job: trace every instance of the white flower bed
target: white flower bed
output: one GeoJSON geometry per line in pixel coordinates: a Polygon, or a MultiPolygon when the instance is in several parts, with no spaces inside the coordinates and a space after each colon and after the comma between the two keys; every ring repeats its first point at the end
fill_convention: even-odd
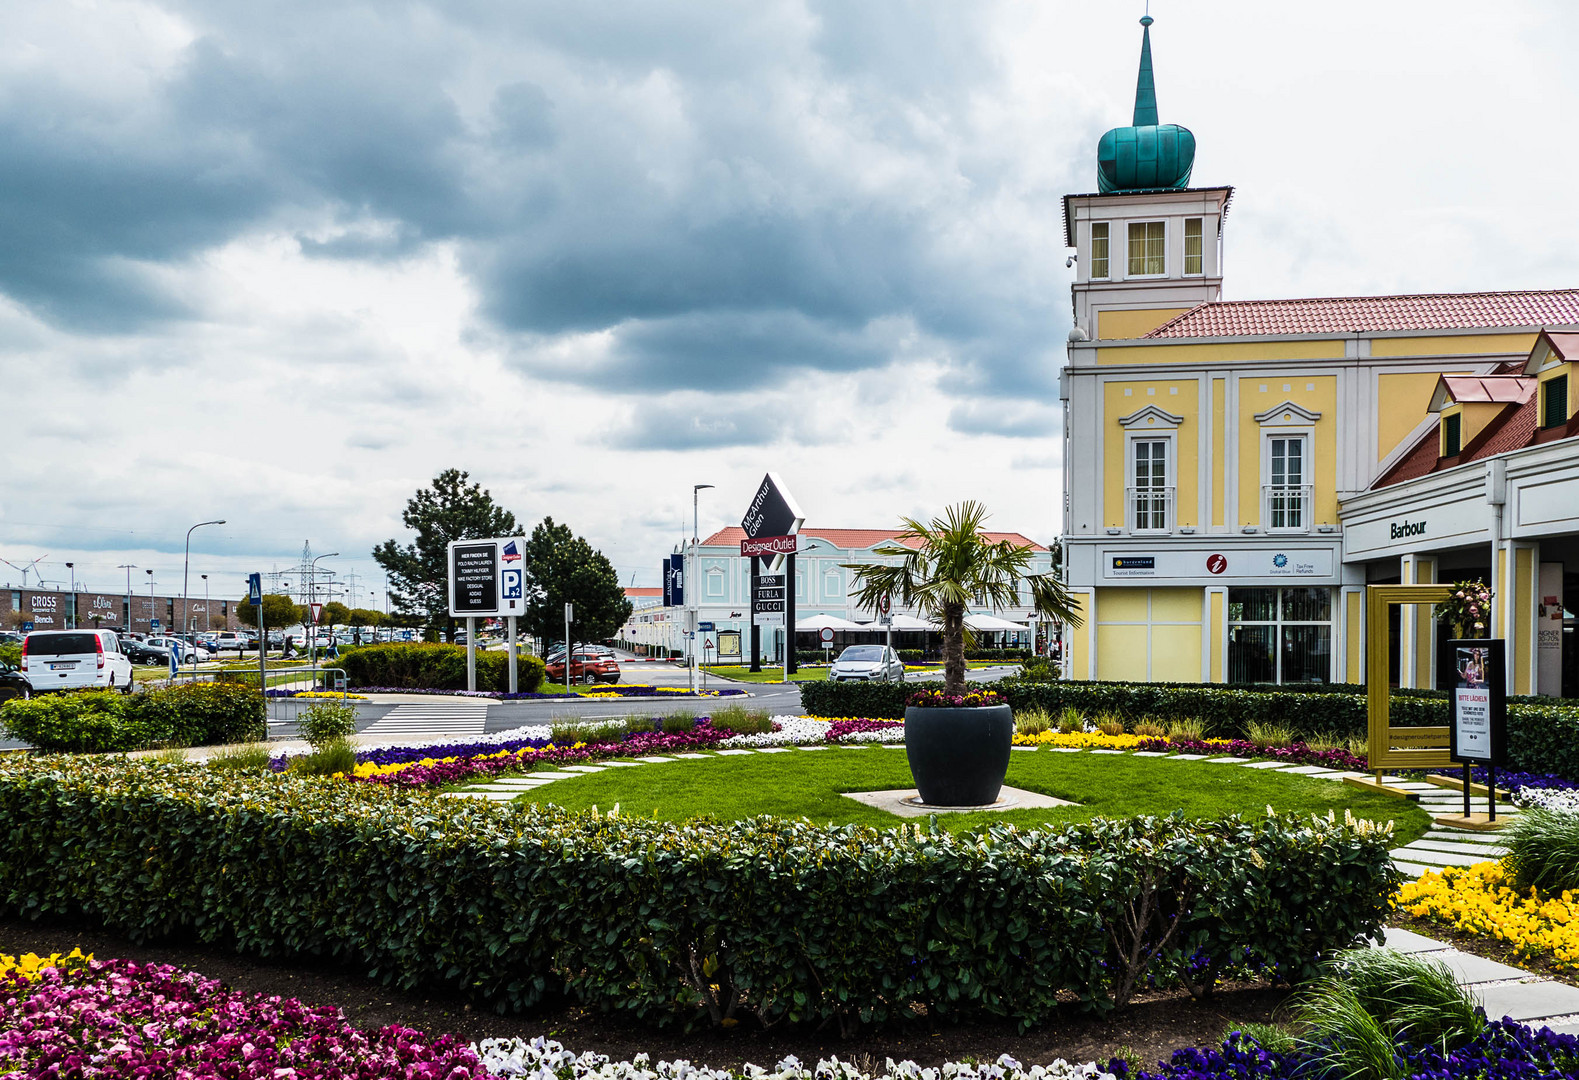
{"type": "Polygon", "coordinates": [[[1515,796],[1515,802],[1524,807],[1544,809],[1559,812],[1579,814],[1579,790],[1566,790],[1523,788],[1515,796]]]}
{"type": "Polygon", "coordinates": [[[484,1040],[473,1047],[490,1073],[499,1077],[529,1077],[533,1080],[558,1080],[567,1075],[573,1080],[731,1080],[738,1075],[754,1080],[1116,1080],[1115,1076],[1092,1063],[1077,1065],[1060,1059],[1047,1066],[1025,1067],[1006,1054],[991,1064],[948,1063],[939,1068],[922,1068],[910,1060],[896,1063],[890,1057],[883,1073],[869,1074],[835,1058],[822,1059],[811,1069],[792,1056],[781,1060],[773,1071],[748,1064],[740,1074],[698,1066],[684,1060],[653,1064],[645,1053],[627,1062],[612,1062],[607,1056],[590,1053],[575,1055],[556,1042],[539,1037],[530,1041],[496,1039],[484,1040]]]}
{"type": "Polygon", "coordinates": [[[727,748],[802,745],[824,743],[827,732],[831,726],[831,722],[806,716],[779,716],[771,718],[780,725],[780,731],[746,735],[736,735],[722,741],[720,745],[727,748]]]}
{"type": "Polygon", "coordinates": [[[902,743],[904,739],[904,729],[901,725],[896,727],[852,733],[844,736],[839,742],[843,743],[902,743]]]}

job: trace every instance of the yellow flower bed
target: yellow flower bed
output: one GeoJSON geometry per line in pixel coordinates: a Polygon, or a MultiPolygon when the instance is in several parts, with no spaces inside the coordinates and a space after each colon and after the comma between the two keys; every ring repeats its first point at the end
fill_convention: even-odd
{"type": "MultiPolygon", "coordinates": [[[[1073,747],[1085,749],[1113,749],[1120,750],[1133,749],[1155,739],[1155,736],[1140,736],[1132,734],[1108,735],[1098,732],[1085,732],[1065,733],[1050,730],[1035,734],[1016,733],[1013,740],[1015,745],[1028,746],[1048,745],[1055,747],[1073,747]]],[[[1205,739],[1200,741],[1210,745],[1227,745],[1231,740],[1219,739],[1205,739]]]]}
{"type": "Polygon", "coordinates": [[[1420,880],[1405,884],[1393,900],[1394,907],[1415,916],[1436,920],[1462,931],[1488,936],[1511,944],[1522,958],[1544,957],[1557,969],[1579,971],[1579,899],[1571,892],[1543,900],[1533,892],[1522,897],[1508,885],[1500,863],[1484,862],[1465,868],[1450,867],[1426,873],[1420,880]]]}
{"type": "Polygon", "coordinates": [[[293,700],[310,699],[356,700],[368,700],[364,695],[355,694],[344,692],[325,692],[300,692],[293,695],[293,700]]]}
{"type": "MultiPolygon", "coordinates": [[[[394,774],[416,766],[430,767],[442,763],[461,760],[460,756],[448,756],[441,758],[425,758],[413,761],[379,764],[370,762],[358,763],[350,774],[355,777],[365,777],[394,774]]],[[[551,743],[539,748],[524,747],[518,750],[505,750],[489,755],[468,755],[466,760],[482,760],[512,757],[520,758],[524,766],[529,763],[531,757],[559,749],[577,749],[585,746],[585,742],[578,742],[569,747],[557,747],[551,743]]]]}
{"type": "Polygon", "coordinates": [[[41,971],[48,968],[69,967],[81,966],[92,960],[92,954],[83,954],[79,948],[75,948],[68,954],[55,953],[43,958],[31,952],[18,957],[0,954],[0,978],[14,975],[26,981],[34,981],[41,971]]]}

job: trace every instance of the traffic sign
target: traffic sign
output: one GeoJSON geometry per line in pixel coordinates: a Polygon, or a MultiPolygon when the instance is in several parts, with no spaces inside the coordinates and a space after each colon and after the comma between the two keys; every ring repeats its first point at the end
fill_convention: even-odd
{"type": "Polygon", "coordinates": [[[24,621],[21,625],[21,630],[25,633],[31,633],[34,629],[34,622],[30,621],[24,621]]]}
{"type": "Polygon", "coordinates": [[[715,623],[711,621],[703,621],[698,623],[698,630],[702,632],[711,632],[715,630],[715,623]]]}
{"type": "Polygon", "coordinates": [[[157,631],[161,629],[161,621],[155,617],[150,620],[150,629],[153,631],[157,631]]]}
{"type": "Polygon", "coordinates": [[[248,577],[248,601],[252,606],[260,607],[262,598],[261,573],[250,573],[248,577]]]}
{"type": "Polygon", "coordinates": [[[819,632],[820,640],[826,645],[832,644],[834,637],[834,630],[830,627],[824,627],[819,632]]]}

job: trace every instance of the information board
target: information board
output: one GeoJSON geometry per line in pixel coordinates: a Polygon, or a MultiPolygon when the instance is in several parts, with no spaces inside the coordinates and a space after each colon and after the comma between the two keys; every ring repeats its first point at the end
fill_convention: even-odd
{"type": "Polygon", "coordinates": [[[450,545],[450,614],[455,617],[491,615],[498,611],[499,588],[498,567],[498,545],[490,542],[463,542],[450,545]]]}
{"type": "Polygon", "coordinates": [[[1503,765],[1506,758],[1505,643],[1498,639],[1454,639],[1446,644],[1454,666],[1450,693],[1450,759],[1458,764],[1503,765]]]}

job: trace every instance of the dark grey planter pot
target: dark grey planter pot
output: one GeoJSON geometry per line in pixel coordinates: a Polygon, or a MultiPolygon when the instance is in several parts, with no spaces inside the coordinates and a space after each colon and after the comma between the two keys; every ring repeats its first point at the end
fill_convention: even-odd
{"type": "Polygon", "coordinates": [[[905,715],[905,741],[909,765],[923,803],[939,806],[988,806],[997,800],[1009,764],[1014,726],[1011,708],[1005,704],[973,708],[907,708],[905,715]]]}

